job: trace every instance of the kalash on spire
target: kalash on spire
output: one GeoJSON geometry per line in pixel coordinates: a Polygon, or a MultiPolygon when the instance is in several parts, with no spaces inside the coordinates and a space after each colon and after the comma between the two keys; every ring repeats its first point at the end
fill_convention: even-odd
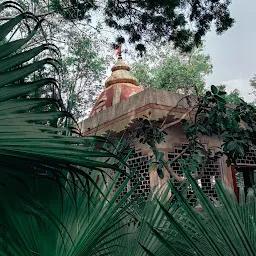
{"type": "Polygon", "coordinates": [[[115,55],[118,56],[116,64],[112,68],[112,73],[110,77],[105,81],[105,89],[99,96],[95,104],[90,113],[90,117],[99,112],[105,109],[110,107],[115,104],[127,99],[138,92],[143,90],[138,86],[138,82],[135,77],[131,75],[130,71],[130,67],[126,64],[122,58],[122,44],[120,44],[119,48],[116,50],[115,55]]]}

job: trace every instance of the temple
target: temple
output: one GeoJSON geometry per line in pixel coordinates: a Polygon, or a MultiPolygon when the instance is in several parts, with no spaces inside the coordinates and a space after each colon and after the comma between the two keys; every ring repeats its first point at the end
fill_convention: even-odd
{"type": "MultiPolygon", "coordinates": [[[[189,119],[194,113],[189,111],[189,106],[187,100],[183,95],[163,90],[147,89],[144,90],[139,87],[137,79],[131,75],[129,66],[125,63],[121,56],[119,56],[117,62],[113,67],[111,76],[105,81],[105,89],[99,96],[88,118],[78,124],[84,136],[95,135],[110,135],[116,138],[120,138],[126,129],[135,129],[138,124],[136,120],[147,117],[152,122],[154,122],[160,126],[164,123],[172,123],[174,124],[166,129],[167,135],[164,142],[161,142],[158,146],[158,150],[164,153],[164,159],[168,160],[172,160],[186,148],[188,141],[184,133],[180,122],[174,122],[181,119],[189,119]]],[[[226,184],[234,189],[237,194],[238,187],[244,186],[245,187],[254,182],[254,167],[256,170],[256,150],[252,149],[244,158],[237,160],[237,165],[229,167],[226,164],[226,159],[223,157],[211,159],[198,180],[199,186],[204,190],[209,197],[216,197],[214,186],[216,179],[220,179],[226,184]]],[[[164,178],[160,179],[156,170],[149,170],[149,161],[152,157],[153,153],[149,146],[134,139],[135,151],[132,157],[128,160],[129,164],[137,170],[137,176],[132,179],[127,189],[137,182],[140,177],[144,178],[142,184],[137,188],[136,192],[146,199],[151,189],[159,187],[167,181],[170,177],[170,173],[164,169],[164,178]]],[[[207,149],[211,149],[214,155],[214,149],[221,146],[221,142],[216,138],[201,137],[201,141],[207,149]]],[[[172,165],[172,170],[176,173],[178,177],[182,177],[182,172],[178,161],[174,161],[172,165]]],[[[182,157],[187,157],[189,153],[187,151],[182,157]]],[[[119,182],[121,183],[125,177],[121,176],[119,182]]],[[[192,96],[189,103],[193,105],[193,98],[192,96]]]]}

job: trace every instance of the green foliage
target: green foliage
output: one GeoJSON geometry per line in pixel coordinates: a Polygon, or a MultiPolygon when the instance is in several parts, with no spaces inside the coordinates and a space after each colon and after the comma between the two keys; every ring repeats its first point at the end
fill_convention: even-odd
{"type": "Polygon", "coordinates": [[[238,105],[231,106],[227,106],[227,101],[225,97],[226,93],[220,90],[212,84],[211,91],[206,92],[200,99],[196,107],[196,112],[195,117],[192,123],[184,121],[184,130],[191,143],[195,143],[202,136],[209,136],[207,137],[217,136],[223,143],[222,148],[219,149],[220,153],[223,153],[228,157],[227,164],[234,163],[238,157],[244,156],[251,146],[255,146],[255,121],[256,111],[255,107],[245,102],[240,97],[238,105]]]}
{"type": "Polygon", "coordinates": [[[165,140],[164,139],[165,135],[167,135],[168,134],[164,131],[160,131],[159,127],[155,126],[153,121],[152,123],[150,119],[150,118],[150,114],[149,116],[144,116],[144,118],[140,118],[133,121],[136,123],[136,128],[131,131],[128,128],[128,132],[130,132],[132,136],[131,139],[135,139],[135,138],[139,139],[139,142],[144,144],[146,143],[152,147],[153,147],[157,144],[158,144],[165,140]]]}
{"type": "MultiPolygon", "coordinates": [[[[62,199],[59,191],[51,181],[39,181],[31,183],[30,190],[37,198],[38,205],[44,208],[44,214],[54,216],[55,225],[50,224],[46,218],[39,225],[35,220],[35,215],[28,214],[30,209],[22,207],[10,214],[1,211],[2,215],[16,233],[7,233],[5,239],[1,241],[3,246],[9,241],[13,241],[6,247],[2,247],[2,255],[8,252],[12,255],[17,255],[15,251],[17,247],[23,255],[32,255],[39,252],[41,256],[47,255],[112,255],[137,256],[152,255],[157,256],[166,255],[254,255],[255,251],[255,199],[254,192],[250,191],[245,201],[244,193],[240,195],[240,203],[238,203],[233,191],[225,187],[217,180],[216,191],[220,201],[210,201],[191,176],[187,175],[189,183],[181,185],[178,190],[171,182],[152,195],[148,201],[139,206],[127,200],[131,192],[123,197],[118,203],[113,202],[122,193],[122,189],[127,185],[128,179],[123,183],[122,187],[107,200],[113,189],[118,178],[118,173],[106,188],[104,183],[101,179],[99,187],[103,193],[92,189],[89,197],[81,189],[77,191],[76,208],[67,192],[62,199]],[[191,204],[190,199],[194,201],[195,195],[204,209],[200,212],[195,210],[195,204],[191,204]],[[194,193],[193,197],[188,197],[187,193],[189,184],[192,186],[194,193]],[[48,190],[44,189],[46,183],[48,190]],[[65,236],[67,231],[70,236],[65,236]],[[62,237],[60,231],[64,231],[62,237]],[[22,248],[21,244],[27,246],[22,248]]],[[[93,179],[97,179],[97,175],[92,175],[93,179]]],[[[67,191],[72,194],[68,185],[67,191]]]]}
{"type": "MultiPolygon", "coordinates": [[[[60,104],[56,99],[31,97],[30,92],[47,85],[58,87],[58,82],[53,78],[39,78],[31,82],[34,73],[46,65],[54,68],[58,66],[56,61],[52,58],[39,55],[44,51],[48,51],[53,58],[56,52],[50,44],[42,45],[32,45],[28,50],[25,46],[30,43],[40,27],[40,22],[31,14],[27,15],[23,14],[0,26],[1,35],[2,39],[8,38],[9,32],[23,26],[23,19],[37,21],[35,27],[28,27],[26,23],[23,29],[27,28],[25,37],[18,38],[21,33],[17,33],[13,40],[4,40],[0,48],[0,109],[1,114],[0,123],[0,135],[1,191],[1,200],[0,205],[4,208],[5,204],[10,202],[11,206],[23,206],[29,209],[29,213],[33,214],[37,217],[43,216],[53,221],[50,214],[44,212],[44,208],[38,204],[33,204],[27,195],[30,186],[23,186],[29,178],[35,181],[39,179],[52,180],[60,191],[67,191],[66,186],[73,186],[73,197],[76,192],[76,184],[83,186],[90,184],[97,189],[97,183],[90,177],[89,172],[96,172],[99,176],[104,174],[109,169],[123,171],[115,165],[115,159],[119,158],[111,152],[116,149],[109,141],[100,137],[91,137],[81,138],[78,130],[69,128],[61,128],[57,126],[59,120],[72,118],[71,114],[63,110],[60,104]],[[64,134],[76,133],[78,136],[69,137],[64,134]],[[108,149],[104,148],[107,143],[108,149]],[[25,189],[19,190],[20,186],[25,189]]],[[[2,222],[0,235],[1,239],[5,239],[5,234],[9,230],[8,223],[2,222]]],[[[16,4],[11,2],[7,2],[0,5],[0,10],[16,4]]]]}
{"type": "MultiPolygon", "coordinates": [[[[240,99],[243,99],[240,94],[239,90],[235,89],[235,90],[229,93],[223,94],[222,96],[226,101],[229,104],[233,104],[237,105],[240,104],[240,99]]],[[[217,86],[218,89],[222,91],[226,91],[226,85],[221,85],[217,86]]]]}
{"type": "MultiPolygon", "coordinates": [[[[254,97],[256,94],[256,75],[255,75],[250,79],[249,83],[250,81],[250,85],[252,88],[254,97]]],[[[255,99],[253,103],[254,103],[255,105],[256,101],[255,99]]]]}
{"type": "Polygon", "coordinates": [[[88,13],[91,9],[95,9],[95,6],[94,1],[86,1],[82,2],[76,1],[65,1],[55,0],[51,0],[49,3],[49,7],[56,12],[60,14],[66,19],[73,20],[75,19],[82,20],[88,17],[89,19],[88,13]]]}
{"type": "MultiPolygon", "coordinates": [[[[44,165],[47,170],[47,163],[54,161],[56,170],[62,170],[65,159],[69,159],[66,164],[83,165],[90,167],[94,166],[88,160],[80,161],[83,157],[82,151],[93,145],[94,141],[102,141],[102,138],[89,139],[71,138],[61,135],[69,129],[55,128],[49,125],[53,121],[62,118],[70,118],[70,114],[61,110],[60,106],[56,100],[48,98],[26,98],[29,92],[49,84],[58,87],[56,79],[48,78],[40,79],[32,82],[28,81],[23,78],[33,75],[34,72],[48,64],[55,67],[55,59],[46,58],[36,61],[29,61],[37,56],[43,51],[47,50],[53,53],[51,45],[42,45],[20,53],[21,47],[25,45],[35,34],[39,27],[40,23],[38,23],[33,30],[29,31],[26,37],[5,43],[0,46],[1,53],[0,58],[1,114],[2,118],[1,128],[2,138],[1,146],[3,154],[6,158],[2,166],[6,165],[13,168],[17,165],[17,162],[7,161],[7,159],[14,157],[22,161],[30,159],[31,167],[27,166],[27,172],[35,173],[40,171],[44,165]],[[47,111],[41,111],[41,106],[51,106],[47,111]],[[54,158],[59,154],[58,161],[54,158]],[[72,148],[72,152],[65,151],[72,148]],[[40,143],[43,138],[44,144],[40,143]],[[76,144],[81,142],[80,146],[76,144]],[[6,135],[8,139],[4,139],[6,135]],[[87,161],[89,165],[85,164],[87,161]],[[35,166],[37,166],[37,172],[35,166]]],[[[10,20],[7,24],[1,27],[2,36],[5,36],[11,30],[9,27],[13,28],[17,25],[10,20]]],[[[95,156],[93,152],[88,152],[91,157],[97,157],[99,153],[95,152],[95,156]]],[[[99,167],[103,164],[99,162],[99,167]]]]}
{"type": "Polygon", "coordinates": [[[129,197],[136,187],[132,189],[116,203],[116,200],[122,193],[129,180],[128,177],[119,188],[115,186],[120,174],[116,173],[116,175],[110,179],[106,175],[104,179],[99,179],[97,173],[92,173],[91,178],[98,184],[98,189],[91,185],[82,186],[80,182],[76,190],[71,179],[65,186],[65,190],[61,191],[54,181],[41,179],[27,178],[24,183],[16,182],[17,188],[13,188],[12,193],[4,193],[1,189],[0,203],[1,201],[1,216],[0,220],[1,230],[5,230],[4,235],[0,235],[0,254],[3,256],[15,255],[29,256],[37,254],[42,256],[67,255],[115,255],[116,248],[121,237],[127,235],[125,231],[127,225],[130,221],[129,210],[133,204],[129,199],[129,197]],[[15,191],[20,195],[26,195],[26,204],[20,204],[20,200],[15,197],[15,191]],[[106,187],[105,178],[108,179],[108,183],[106,187]],[[123,234],[120,234],[120,229],[124,230],[123,234]]]}
{"type": "MultiPolygon", "coordinates": [[[[159,201],[160,211],[158,215],[162,221],[161,225],[157,226],[153,221],[148,221],[150,228],[155,236],[162,245],[162,251],[158,251],[159,245],[155,246],[153,238],[138,242],[143,246],[144,254],[138,255],[202,255],[253,255],[256,253],[255,240],[256,236],[255,227],[255,212],[254,210],[256,203],[253,190],[245,199],[244,193],[240,195],[240,202],[239,204],[233,191],[225,187],[217,180],[215,188],[218,195],[219,201],[212,201],[208,198],[189,173],[185,174],[193,190],[203,209],[199,212],[195,210],[194,205],[189,204],[189,201],[186,195],[186,189],[178,190],[171,181],[169,185],[177,201],[169,206],[168,204],[159,201]],[[162,253],[165,248],[168,252],[162,253]]],[[[150,215],[154,216],[154,211],[152,206],[150,215]]]]}
{"type": "Polygon", "coordinates": [[[159,41],[164,42],[173,42],[175,48],[178,47],[184,51],[191,51],[194,47],[200,45],[204,36],[210,29],[212,23],[214,23],[216,28],[216,32],[220,34],[232,26],[234,22],[230,15],[229,8],[230,0],[209,0],[183,1],[177,0],[173,1],[165,0],[160,1],[156,4],[154,0],[140,0],[136,1],[124,0],[110,0],[101,2],[96,0],[84,1],[70,0],[66,1],[60,0],[40,1],[19,0],[25,5],[32,3],[35,9],[37,4],[42,6],[39,14],[45,17],[56,13],[62,16],[66,20],[70,21],[81,20],[85,20],[90,23],[93,17],[98,16],[104,25],[118,31],[120,33],[127,34],[131,43],[136,43],[136,49],[140,51],[145,51],[145,42],[159,41]]]}
{"type": "Polygon", "coordinates": [[[255,90],[256,86],[256,75],[254,75],[253,78],[250,79],[250,84],[255,90]]]}
{"type": "MultiPolygon", "coordinates": [[[[245,155],[248,151],[250,147],[255,146],[256,127],[255,122],[256,110],[254,106],[245,102],[237,96],[233,102],[233,105],[228,105],[230,99],[223,90],[224,86],[217,86],[211,85],[211,91],[207,91],[201,95],[198,95],[198,101],[194,102],[190,109],[195,111],[189,120],[179,120],[182,124],[185,133],[189,141],[188,146],[183,150],[175,161],[179,162],[183,172],[189,171],[198,177],[197,172],[202,174],[207,163],[211,160],[217,159],[224,154],[227,156],[227,164],[236,163],[236,159],[245,155]],[[200,140],[203,136],[210,137],[214,137],[223,142],[220,147],[212,149],[206,149],[200,140]],[[185,153],[190,155],[185,159],[181,156],[185,153]]],[[[160,178],[164,177],[161,171],[163,167],[167,169],[172,176],[179,180],[184,180],[184,177],[180,177],[171,170],[173,162],[164,160],[163,157],[159,158],[162,152],[158,152],[157,145],[163,141],[166,134],[164,126],[159,127],[156,123],[147,119],[141,119],[142,126],[137,126],[135,133],[142,143],[147,143],[150,147],[154,156],[151,162],[150,169],[156,168],[160,178]]]]}
{"type": "Polygon", "coordinates": [[[205,85],[205,76],[211,72],[212,68],[209,56],[205,55],[200,51],[195,51],[189,54],[181,54],[174,52],[170,46],[160,47],[155,46],[144,56],[133,63],[133,73],[142,87],[148,87],[167,90],[186,94],[194,92],[195,87],[198,93],[202,93],[205,85]]]}
{"type": "MultiPolygon", "coordinates": [[[[31,11],[39,17],[46,19],[41,24],[42,30],[35,34],[32,40],[25,47],[29,47],[29,45],[34,44],[41,41],[46,42],[53,42],[57,44],[59,48],[62,67],[59,71],[61,76],[59,88],[55,88],[49,85],[39,88],[31,93],[31,97],[57,97],[60,93],[62,96],[62,105],[65,109],[73,114],[76,119],[86,116],[94,103],[99,92],[104,86],[102,82],[105,78],[106,72],[110,59],[111,53],[104,53],[107,46],[109,51],[108,41],[105,36],[99,33],[100,25],[90,26],[84,21],[65,19],[53,10],[51,5],[51,1],[42,1],[40,0],[36,3],[29,0],[19,0],[25,11],[31,11]]],[[[44,66],[33,74],[32,81],[43,77],[55,76],[54,71],[46,66],[44,66]]],[[[17,12],[15,9],[7,9],[7,17],[15,16],[17,12]]],[[[24,29],[20,29],[21,33],[25,33],[24,29]]]]}
{"type": "MultiPolygon", "coordinates": [[[[2,220],[16,233],[7,233],[1,243],[2,255],[18,255],[17,250],[24,255],[32,255],[37,252],[41,255],[105,255],[142,256],[151,255],[155,256],[170,255],[255,255],[255,206],[256,202],[254,192],[250,191],[245,201],[244,193],[240,195],[240,202],[239,204],[232,190],[226,188],[217,180],[216,191],[218,195],[219,201],[212,201],[208,199],[202,190],[188,172],[187,175],[189,183],[183,183],[178,187],[173,185],[172,181],[150,196],[147,202],[137,205],[127,200],[134,188],[119,201],[115,201],[129,181],[128,178],[116,192],[112,195],[119,173],[105,186],[103,179],[99,180],[99,190],[91,189],[90,195],[81,189],[76,191],[76,206],[69,196],[72,192],[71,186],[67,186],[67,193],[61,195],[59,190],[53,182],[40,180],[26,183],[19,186],[20,192],[23,185],[30,184],[30,192],[37,197],[37,205],[43,208],[45,216],[49,215],[53,217],[54,225],[45,217],[40,222],[36,221],[37,212],[30,214],[30,208],[22,206],[17,210],[14,205],[10,208],[11,212],[1,211],[2,220]],[[201,212],[195,210],[195,196],[203,208],[201,212]],[[194,194],[191,198],[187,194],[189,185],[191,184],[194,194]],[[44,190],[46,183],[48,190],[44,190]]],[[[97,176],[94,172],[91,177],[97,181],[97,176]]],[[[28,200],[34,203],[28,195],[28,200]]]]}
{"type": "Polygon", "coordinates": [[[63,65],[62,86],[61,91],[63,97],[68,111],[73,114],[76,119],[83,117],[87,114],[88,109],[91,109],[98,95],[102,89],[103,85],[102,81],[105,77],[106,69],[108,61],[106,58],[101,57],[99,53],[100,49],[98,44],[91,38],[82,38],[78,35],[73,34],[73,35],[68,41],[68,46],[67,53],[63,57],[62,63],[63,65]]]}
{"type": "MultiPolygon", "coordinates": [[[[196,46],[200,45],[202,38],[209,29],[212,22],[215,22],[217,33],[220,33],[228,29],[233,24],[233,20],[230,16],[228,8],[230,1],[206,0],[208,1],[166,1],[168,0],[159,1],[156,5],[155,1],[150,0],[144,1],[116,1],[110,0],[103,6],[104,10],[103,14],[105,17],[105,21],[108,26],[117,30],[126,32],[129,36],[129,41],[132,43],[142,43],[146,41],[158,41],[160,40],[166,42],[172,41],[175,47],[179,47],[185,51],[190,51],[196,44],[196,46]],[[187,26],[192,23],[194,26],[187,26]]],[[[96,2],[93,3],[100,9],[96,2]]]]}

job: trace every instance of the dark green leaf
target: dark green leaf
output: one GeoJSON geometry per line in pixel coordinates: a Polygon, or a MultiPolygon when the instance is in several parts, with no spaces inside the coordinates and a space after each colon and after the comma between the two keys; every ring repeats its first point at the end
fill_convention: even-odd
{"type": "Polygon", "coordinates": [[[160,179],[163,179],[164,178],[164,174],[162,168],[157,168],[157,172],[160,179]]]}
{"type": "Polygon", "coordinates": [[[218,88],[216,86],[212,85],[211,86],[211,92],[215,95],[219,94],[218,93],[218,88]]]}

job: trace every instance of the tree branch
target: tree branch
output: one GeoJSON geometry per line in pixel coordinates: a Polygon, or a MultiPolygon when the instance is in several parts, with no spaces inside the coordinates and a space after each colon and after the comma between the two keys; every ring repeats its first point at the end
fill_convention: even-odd
{"type": "MultiPolygon", "coordinates": [[[[171,110],[169,110],[168,114],[167,114],[165,119],[161,125],[161,127],[163,127],[167,120],[168,115],[172,112],[173,108],[174,110],[182,100],[187,99],[187,102],[190,103],[189,99],[190,95],[185,95],[187,96],[182,97],[177,103],[171,110]]],[[[191,107],[191,106],[189,103],[190,107],[191,107]]]]}
{"type": "Polygon", "coordinates": [[[167,164],[167,162],[164,162],[164,166],[172,177],[173,177],[178,181],[180,182],[183,181],[187,180],[185,176],[181,177],[176,173],[174,171],[171,167],[171,164],[178,160],[181,157],[185,154],[188,149],[189,149],[190,145],[187,145],[185,149],[173,159],[172,160],[170,164],[167,164]]]}
{"type": "Polygon", "coordinates": [[[182,152],[174,158],[172,160],[170,164],[171,165],[172,164],[185,154],[188,149],[189,149],[190,145],[188,144],[184,150],[182,150],[182,152]]]}
{"type": "Polygon", "coordinates": [[[179,181],[177,182],[182,182],[187,181],[187,178],[183,176],[179,176],[171,167],[171,166],[166,163],[164,163],[164,166],[167,171],[168,171],[171,176],[175,178],[175,180],[179,181]]]}
{"type": "MultiPolygon", "coordinates": [[[[35,14],[36,17],[44,17],[52,14],[56,12],[54,11],[50,11],[50,12],[39,14],[35,14]]],[[[16,17],[17,16],[8,16],[6,17],[0,17],[0,21],[3,20],[9,20],[16,17]]]]}
{"type": "Polygon", "coordinates": [[[184,118],[185,120],[185,117],[195,108],[193,107],[191,108],[189,108],[187,112],[183,114],[181,118],[173,122],[166,124],[161,127],[160,132],[161,132],[172,126],[179,124],[184,118]]]}
{"type": "MultiPolygon", "coordinates": [[[[189,149],[190,145],[187,145],[185,149],[178,155],[174,158],[172,160],[170,164],[169,164],[166,162],[164,162],[164,166],[171,176],[175,178],[175,180],[179,181],[180,182],[187,181],[187,178],[183,176],[180,176],[172,169],[171,164],[178,160],[181,157],[185,154],[188,149],[189,149]]],[[[201,169],[199,175],[197,172],[194,176],[192,173],[192,177],[197,180],[201,178],[203,176],[207,160],[205,160],[203,165],[201,169]]]]}
{"type": "MultiPolygon", "coordinates": [[[[187,181],[187,178],[184,176],[179,176],[171,167],[171,166],[166,163],[164,163],[164,166],[165,168],[169,173],[176,181],[181,182],[187,181]]],[[[204,169],[206,167],[203,167],[201,172],[199,173],[201,174],[195,173],[197,174],[192,174],[192,177],[197,180],[202,178],[203,177],[204,169]]]]}

